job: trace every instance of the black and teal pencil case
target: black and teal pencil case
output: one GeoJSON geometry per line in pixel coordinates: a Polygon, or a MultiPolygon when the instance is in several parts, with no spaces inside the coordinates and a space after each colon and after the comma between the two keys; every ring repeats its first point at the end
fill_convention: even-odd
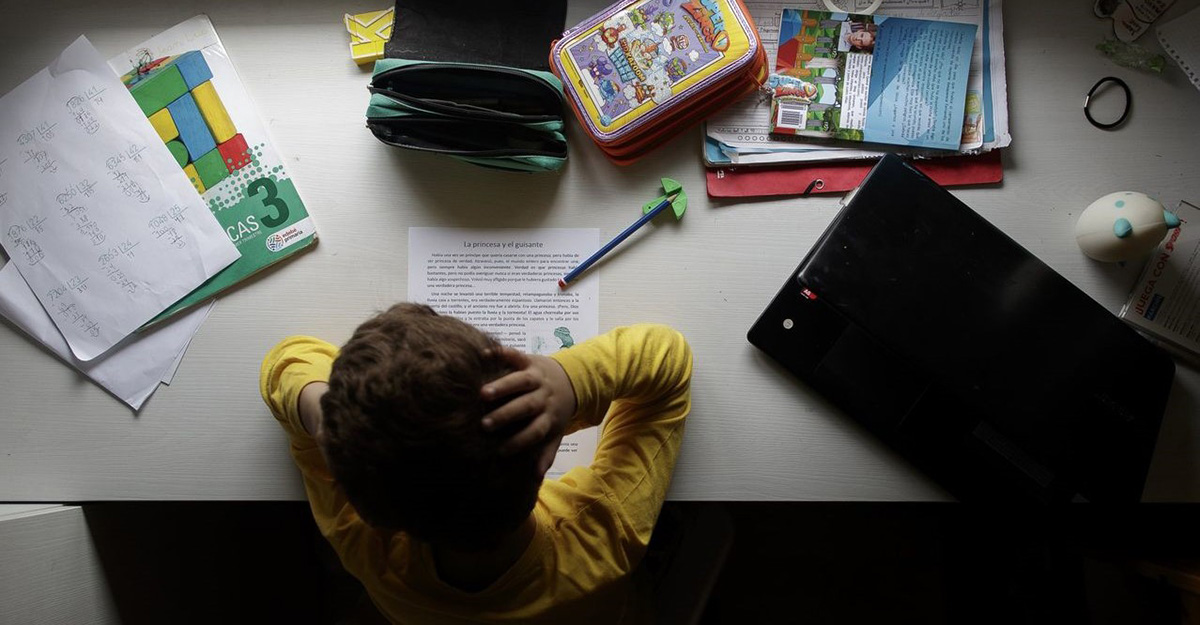
{"type": "Polygon", "coordinates": [[[491,65],[384,58],[376,63],[370,86],[371,97],[367,112],[367,125],[376,138],[386,144],[410,150],[442,154],[478,165],[520,171],[554,171],[561,168],[568,155],[563,126],[564,95],[561,81],[549,72],[491,65]]]}

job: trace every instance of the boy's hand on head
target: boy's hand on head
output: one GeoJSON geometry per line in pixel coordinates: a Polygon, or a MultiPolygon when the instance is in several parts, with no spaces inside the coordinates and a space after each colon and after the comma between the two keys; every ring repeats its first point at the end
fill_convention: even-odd
{"type": "Polygon", "coordinates": [[[483,427],[490,432],[516,424],[526,424],[502,445],[502,453],[511,454],[536,448],[542,449],[538,468],[543,475],[552,463],[564,431],[576,411],[576,400],[573,387],[563,368],[555,361],[544,356],[530,355],[508,347],[501,347],[491,356],[505,359],[516,371],[484,385],[481,391],[482,397],[489,402],[507,399],[505,403],[483,417],[483,427]]]}

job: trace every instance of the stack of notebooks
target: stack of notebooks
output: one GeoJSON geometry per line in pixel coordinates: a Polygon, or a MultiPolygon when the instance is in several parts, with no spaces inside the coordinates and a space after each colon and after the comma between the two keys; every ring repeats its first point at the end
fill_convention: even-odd
{"type": "Polygon", "coordinates": [[[779,7],[778,3],[747,2],[774,63],[773,72],[763,90],[707,121],[704,142],[710,196],[729,197],[847,191],[858,184],[883,152],[896,152],[911,158],[918,168],[942,185],[993,183],[1003,179],[998,149],[1009,145],[1001,11],[1001,0],[986,0],[945,9],[884,6],[885,15],[864,15],[779,7]]]}

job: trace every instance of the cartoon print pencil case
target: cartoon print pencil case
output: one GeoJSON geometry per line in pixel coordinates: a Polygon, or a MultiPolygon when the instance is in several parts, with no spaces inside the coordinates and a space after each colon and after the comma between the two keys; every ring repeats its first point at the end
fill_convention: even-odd
{"type": "Polygon", "coordinates": [[[752,20],[741,0],[622,0],[566,31],[551,49],[550,69],[563,80],[568,101],[589,135],[613,162],[629,164],[680,132],[758,88],[767,78],[767,60],[752,20]]]}
{"type": "Polygon", "coordinates": [[[371,97],[367,112],[367,125],[376,138],[389,145],[412,150],[444,154],[479,165],[519,171],[551,171],[560,169],[567,156],[566,140],[563,131],[563,84],[548,72],[490,65],[398,59],[383,59],[376,63],[370,86],[371,97]]]}

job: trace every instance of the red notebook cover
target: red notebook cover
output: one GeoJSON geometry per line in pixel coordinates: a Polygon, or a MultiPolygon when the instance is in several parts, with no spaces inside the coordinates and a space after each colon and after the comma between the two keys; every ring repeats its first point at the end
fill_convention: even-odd
{"type": "MultiPolygon", "coordinates": [[[[711,168],[706,173],[708,196],[716,198],[728,198],[846,192],[858,186],[875,164],[876,158],[841,162],[827,162],[779,167],[746,166],[711,168]]],[[[957,186],[998,183],[1003,180],[1003,169],[999,149],[981,154],[957,156],[911,161],[914,166],[941,186],[957,186]]]]}

